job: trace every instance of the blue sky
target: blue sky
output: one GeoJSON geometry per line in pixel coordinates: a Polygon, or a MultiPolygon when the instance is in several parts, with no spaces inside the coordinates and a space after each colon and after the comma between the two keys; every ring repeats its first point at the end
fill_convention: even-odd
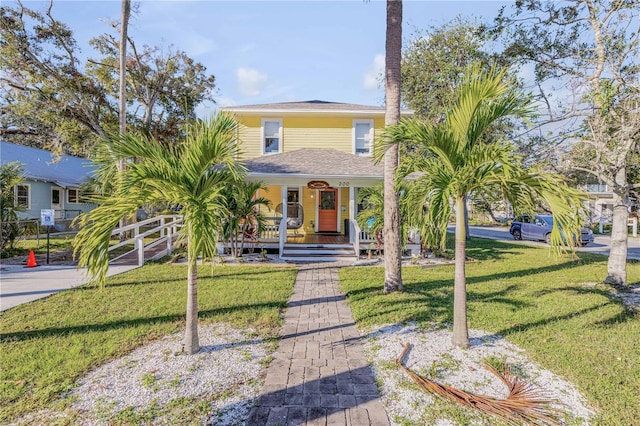
{"type": "MultiPolygon", "coordinates": [[[[130,35],[138,45],[171,46],[184,51],[207,67],[208,71],[216,76],[218,105],[222,106],[318,99],[330,101],[375,105],[383,105],[385,91],[378,85],[378,77],[384,66],[385,28],[385,1],[362,1],[140,1],[130,23],[130,35]]],[[[56,0],[52,16],[70,26],[85,55],[96,56],[87,43],[90,38],[112,30],[110,23],[120,19],[120,0],[88,1],[66,1],[56,0]]],[[[501,7],[511,2],[491,1],[404,1],[403,37],[406,44],[414,30],[441,24],[459,15],[470,17],[492,19],[501,7]]],[[[25,1],[25,6],[42,10],[48,3],[37,1],[25,1]]],[[[204,104],[200,109],[201,116],[215,107],[204,104]]]]}

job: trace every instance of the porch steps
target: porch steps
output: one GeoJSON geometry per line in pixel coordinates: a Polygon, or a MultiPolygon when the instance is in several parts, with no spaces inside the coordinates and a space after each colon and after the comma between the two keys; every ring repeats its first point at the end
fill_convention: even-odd
{"type": "Polygon", "coordinates": [[[349,244],[285,244],[281,257],[283,260],[304,262],[305,261],[315,262],[330,261],[356,261],[357,257],[353,246],[349,244]]]}

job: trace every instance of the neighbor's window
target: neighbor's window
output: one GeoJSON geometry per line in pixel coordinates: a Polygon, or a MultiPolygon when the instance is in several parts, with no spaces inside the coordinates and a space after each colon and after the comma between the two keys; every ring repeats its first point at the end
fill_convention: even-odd
{"type": "Polygon", "coordinates": [[[17,206],[23,207],[28,209],[30,206],[30,197],[29,195],[30,189],[29,185],[15,185],[15,201],[17,206]]]}
{"type": "Polygon", "coordinates": [[[68,203],[79,203],[79,190],[76,188],[70,188],[66,191],[68,191],[68,203]]]}
{"type": "Polygon", "coordinates": [[[372,155],[373,129],[373,120],[354,120],[353,126],[354,136],[354,153],[357,155],[372,155]]]}
{"type": "Polygon", "coordinates": [[[276,120],[266,119],[262,121],[263,141],[263,154],[277,153],[281,152],[282,132],[282,120],[276,120]]]}

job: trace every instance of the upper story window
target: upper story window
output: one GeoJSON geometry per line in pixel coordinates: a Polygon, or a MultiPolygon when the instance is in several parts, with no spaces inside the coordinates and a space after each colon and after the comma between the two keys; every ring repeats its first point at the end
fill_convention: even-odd
{"type": "Polygon", "coordinates": [[[608,186],[605,184],[587,184],[586,187],[586,191],[589,192],[608,192],[608,186]]]}
{"type": "Polygon", "coordinates": [[[30,185],[21,184],[14,187],[15,194],[15,198],[16,206],[22,207],[28,209],[30,208],[30,185]]]}
{"type": "Polygon", "coordinates": [[[263,154],[279,153],[282,149],[282,119],[262,119],[262,150],[263,154]]]}
{"type": "Polygon", "coordinates": [[[354,146],[354,153],[357,155],[371,155],[373,147],[373,120],[354,120],[353,124],[354,146]]]}

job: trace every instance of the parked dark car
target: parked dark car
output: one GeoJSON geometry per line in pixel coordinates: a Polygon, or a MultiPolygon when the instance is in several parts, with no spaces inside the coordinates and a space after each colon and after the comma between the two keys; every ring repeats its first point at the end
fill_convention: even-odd
{"type": "MultiPolygon", "coordinates": [[[[511,224],[510,233],[515,240],[524,240],[522,239],[544,241],[550,244],[550,237],[554,220],[552,215],[536,215],[532,216],[524,215],[515,219],[511,224]]],[[[585,246],[594,241],[594,236],[592,231],[587,228],[582,228],[579,244],[585,246]]]]}

